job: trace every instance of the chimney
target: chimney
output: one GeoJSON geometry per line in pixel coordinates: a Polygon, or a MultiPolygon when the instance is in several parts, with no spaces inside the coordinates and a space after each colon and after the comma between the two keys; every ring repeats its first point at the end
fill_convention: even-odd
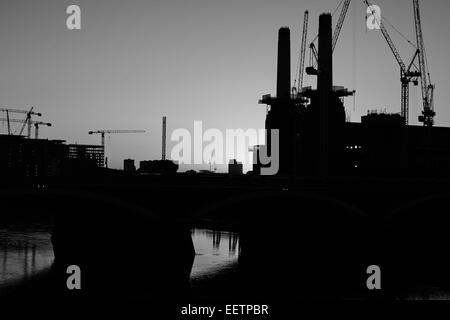
{"type": "Polygon", "coordinates": [[[162,126],[162,160],[166,160],[166,116],[163,117],[162,126]]]}
{"type": "Polygon", "coordinates": [[[286,99],[290,97],[291,88],[290,61],[290,31],[288,27],[283,27],[279,29],[278,40],[278,49],[277,72],[277,98],[286,99]]]}
{"type": "Polygon", "coordinates": [[[317,87],[319,98],[319,108],[320,120],[319,124],[320,128],[320,142],[319,169],[321,174],[325,176],[328,175],[329,159],[329,135],[330,121],[329,108],[331,107],[332,97],[333,76],[332,75],[333,68],[332,59],[332,16],[328,13],[320,14],[319,21],[319,37],[318,60],[318,72],[317,87]]]}

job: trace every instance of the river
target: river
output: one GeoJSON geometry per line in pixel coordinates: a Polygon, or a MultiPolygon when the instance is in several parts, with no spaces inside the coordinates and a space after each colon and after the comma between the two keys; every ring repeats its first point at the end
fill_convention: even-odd
{"type": "MultiPolygon", "coordinates": [[[[44,225],[36,224],[27,226],[15,225],[11,225],[0,227],[0,289],[28,279],[50,268],[54,260],[53,250],[50,238],[51,236],[51,225],[44,225]]],[[[225,269],[230,265],[237,261],[239,253],[239,236],[235,233],[209,230],[205,229],[194,229],[191,232],[193,242],[196,253],[191,272],[191,281],[194,283],[209,277],[225,269]]]]}

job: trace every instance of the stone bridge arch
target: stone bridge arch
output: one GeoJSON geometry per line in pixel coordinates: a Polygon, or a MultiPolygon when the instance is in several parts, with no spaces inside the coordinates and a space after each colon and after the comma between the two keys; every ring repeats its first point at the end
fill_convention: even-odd
{"type": "Polygon", "coordinates": [[[378,262],[380,258],[378,248],[374,247],[373,236],[378,230],[378,226],[374,224],[364,212],[341,201],[325,196],[285,191],[273,192],[247,194],[214,203],[200,211],[197,219],[205,221],[214,221],[229,225],[240,233],[241,253],[239,259],[241,270],[245,276],[242,281],[248,282],[247,288],[252,288],[254,294],[262,293],[271,295],[266,291],[269,287],[275,295],[299,296],[323,296],[328,294],[332,297],[350,292],[342,292],[344,287],[349,291],[366,291],[367,267],[378,262]]]}

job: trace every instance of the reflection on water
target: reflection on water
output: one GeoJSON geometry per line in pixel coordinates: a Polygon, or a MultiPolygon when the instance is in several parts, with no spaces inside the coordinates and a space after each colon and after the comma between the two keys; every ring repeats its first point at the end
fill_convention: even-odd
{"type": "Polygon", "coordinates": [[[18,280],[24,280],[31,276],[35,275],[48,267],[52,264],[54,258],[53,251],[50,239],[50,228],[47,226],[36,225],[34,226],[20,227],[16,226],[0,227],[0,287],[10,284],[18,280]]]}
{"type": "Polygon", "coordinates": [[[192,232],[192,238],[196,254],[191,273],[191,280],[194,280],[205,277],[223,269],[235,262],[236,262],[239,254],[239,238],[237,234],[232,232],[225,232],[202,229],[194,229],[192,232]]]}
{"type": "MultiPolygon", "coordinates": [[[[35,225],[26,227],[20,226],[0,226],[0,290],[5,287],[18,281],[25,280],[43,271],[52,265],[54,258],[50,237],[50,226],[35,225]]],[[[191,233],[196,254],[191,273],[191,285],[194,287],[208,284],[213,277],[222,272],[229,272],[236,264],[240,251],[239,237],[237,233],[215,231],[204,229],[193,229],[191,233]]],[[[414,290],[408,295],[398,298],[409,300],[450,300],[450,290],[433,287],[426,287],[419,290],[414,290]]],[[[167,236],[170,237],[171,231],[167,229],[167,236]]]]}
{"type": "MultiPolygon", "coordinates": [[[[0,287],[10,285],[17,281],[24,280],[39,273],[52,265],[54,258],[53,250],[50,238],[52,229],[48,226],[34,225],[32,226],[0,226],[0,287]]],[[[239,251],[239,238],[237,234],[232,232],[225,232],[202,229],[194,229],[191,234],[196,254],[191,273],[191,279],[195,279],[204,278],[217,272],[225,269],[238,259],[239,251]]],[[[170,236],[170,230],[167,235],[170,236]]]]}

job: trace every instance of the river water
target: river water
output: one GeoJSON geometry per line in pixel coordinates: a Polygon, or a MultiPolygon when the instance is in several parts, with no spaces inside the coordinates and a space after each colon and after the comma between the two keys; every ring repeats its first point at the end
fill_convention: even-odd
{"type": "MultiPolygon", "coordinates": [[[[37,224],[30,226],[11,225],[0,227],[0,289],[22,282],[43,272],[51,266],[54,260],[53,250],[50,238],[51,234],[51,226],[37,224]]],[[[240,250],[239,237],[236,233],[203,229],[193,229],[191,235],[196,253],[191,272],[191,284],[193,288],[204,285],[217,275],[233,269],[237,264],[240,250]]],[[[449,300],[450,296],[448,290],[440,290],[436,288],[427,288],[419,293],[412,294],[408,297],[402,298],[416,300],[449,300]]],[[[170,236],[170,230],[167,235],[170,236]]]]}
{"type": "Polygon", "coordinates": [[[227,268],[237,261],[239,253],[239,238],[237,233],[216,231],[201,229],[196,229],[192,231],[192,238],[196,254],[191,273],[191,281],[195,281],[207,278],[227,268]]]}
{"type": "Polygon", "coordinates": [[[25,280],[41,272],[50,267],[54,259],[53,250],[50,239],[50,226],[42,225],[34,225],[30,227],[26,227],[15,225],[0,228],[0,287],[11,284],[15,282],[25,280]]]}
{"type": "MultiPolygon", "coordinates": [[[[12,225],[5,227],[0,227],[0,289],[39,274],[49,268],[52,264],[54,259],[53,250],[50,238],[51,234],[51,226],[35,224],[37,225],[27,226],[12,225]]],[[[224,232],[201,229],[196,229],[191,231],[193,241],[196,254],[191,273],[191,280],[194,281],[207,278],[224,269],[229,265],[237,261],[239,250],[239,239],[237,234],[229,232],[224,232]]]]}

